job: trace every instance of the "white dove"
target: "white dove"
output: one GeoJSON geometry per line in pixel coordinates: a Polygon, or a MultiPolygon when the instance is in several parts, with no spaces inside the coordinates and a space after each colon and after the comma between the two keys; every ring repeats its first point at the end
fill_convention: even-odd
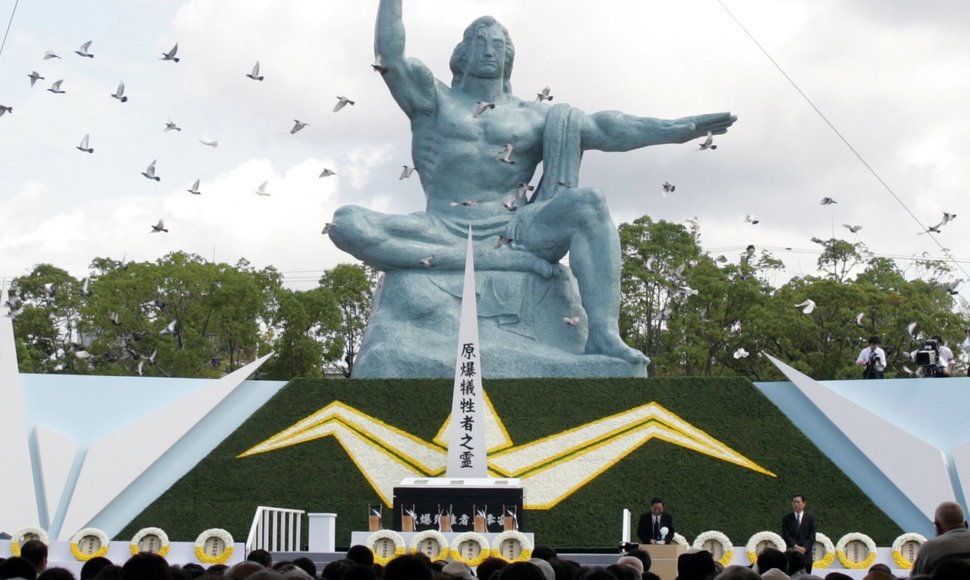
{"type": "Polygon", "coordinates": [[[247,77],[257,81],[263,81],[265,76],[260,75],[260,64],[257,60],[251,72],[246,74],[247,77]]]}
{"type": "Polygon", "coordinates": [[[580,324],[581,320],[580,316],[573,316],[571,317],[563,317],[563,321],[568,325],[572,326],[576,326],[580,324]]]}
{"type": "Polygon", "coordinates": [[[259,185],[259,186],[255,192],[257,195],[262,196],[271,196],[269,195],[271,194],[266,191],[267,184],[268,186],[268,181],[266,181],[259,185]]]}
{"type": "Polygon", "coordinates": [[[160,181],[160,177],[156,176],[155,171],[156,160],[153,160],[150,165],[146,169],[146,170],[142,172],[142,175],[151,180],[160,181]]]}
{"type": "Polygon", "coordinates": [[[510,158],[514,149],[514,145],[507,143],[499,153],[501,154],[496,158],[501,162],[507,164],[515,164],[515,161],[510,158]]]}
{"type": "Polygon", "coordinates": [[[756,219],[754,215],[752,214],[747,214],[744,219],[745,222],[750,223],[753,225],[759,224],[760,220],[756,219]]]}
{"type": "Polygon", "coordinates": [[[862,321],[864,317],[864,313],[860,312],[856,315],[855,320],[855,324],[860,327],[863,327],[862,321]]]}
{"type": "Polygon", "coordinates": [[[310,125],[305,122],[298,120],[294,120],[294,124],[290,131],[291,134],[294,134],[310,125]]]}
{"type": "Polygon", "coordinates": [[[180,132],[182,130],[176,123],[171,120],[170,120],[165,123],[165,126],[164,130],[165,132],[170,131],[178,131],[180,132]]]}
{"type": "Polygon", "coordinates": [[[336,173],[328,168],[324,168],[322,172],[321,172],[319,176],[320,178],[329,177],[335,175],[336,175],[336,173]]]}
{"type": "Polygon", "coordinates": [[[382,75],[386,75],[388,71],[388,67],[383,64],[382,55],[378,53],[375,56],[375,62],[371,65],[374,71],[378,72],[382,75]]]}
{"type": "Polygon", "coordinates": [[[94,149],[89,145],[90,138],[88,134],[85,134],[82,138],[81,142],[76,148],[82,152],[93,153],[94,149]]]}
{"type": "Polygon", "coordinates": [[[435,257],[434,255],[429,255],[424,257],[423,257],[418,261],[425,267],[430,267],[433,265],[433,261],[435,257]]]}
{"type": "Polygon", "coordinates": [[[517,184],[517,191],[516,195],[520,198],[525,198],[529,192],[534,191],[535,187],[525,182],[521,182],[517,184]]]}
{"type": "Polygon", "coordinates": [[[404,165],[401,173],[399,179],[401,180],[409,178],[416,168],[412,166],[404,165]]]}
{"type": "Polygon", "coordinates": [[[713,137],[712,132],[709,131],[706,136],[705,140],[699,144],[698,150],[709,150],[707,149],[713,150],[717,149],[717,145],[713,144],[713,137]]]}
{"type": "Polygon", "coordinates": [[[63,94],[67,92],[60,88],[63,82],[63,78],[52,83],[51,87],[46,90],[55,94],[63,94]]]}
{"type": "Polygon", "coordinates": [[[487,110],[495,108],[495,104],[490,102],[478,101],[476,109],[473,114],[473,118],[477,118],[483,114],[487,110]]]}
{"type": "Polygon", "coordinates": [[[795,307],[802,308],[802,312],[805,314],[810,314],[815,310],[816,304],[812,299],[807,299],[800,304],[796,304],[795,307]]]}
{"type": "Polygon", "coordinates": [[[206,132],[200,140],[202,144],[212,148],[217,148],[219,144],[218,140],[214,139],[206,132]]]}
{"type": "Polygon", "coordinates": [[[178,43],[177,43],[167,52],[162,53],[162,57],[161,60],[177,62],[180,60],[176,55],[178,48],[178,43]]]}
{"type": "Polygon", "coordinates": [[[170,335],[175,334],[175,330],[177,325],[177,320],[172,320],[164,329],[160,331],[159,335],[170,335]]]}
{"type": "Polygon", "coordinates": [[[347,105],[354,105],[355,103],[354,101],[342,96],[337,96],[338,102],[333,108],[333,112],[337,112],[344,108],[347,105]]]}
{"type": "Polygon", "coordinates": [[[824,196],[820,202],[820,205],[828,205],[837,204],[838,202],[832,198],[826,196],[825,198],[824,196]]]}
{"type": "Polygon", "coordinates": [[[92,41],[88,41],[83,43],[79,49],[80,50],[73,51],[77,54],[83,57],[90,58],[94,57],[93,53],[89,52],[90,45],[92,44],[92,41]]]}
{"type": "Polygon", "coordinates": [[[861,225],[842,224],[843,227],[847,229],[852,233],[857,233],[861,230],[863,226],[861,225]]]}
{"type": "Polygon", "coordinates": [[[199,189],[201,179],[197,179],[193,184],[191,188],[187,190],[190,193],[196,195],[201,195],[201,191],[199,189]]]}
{"type": "Polygon", "coordinates": [[[111,98],[112,97],[118,100],[123,103],[128,101],[128,97],[124,95],[125,89],[125,85],[123,81],[119,83],[119,84],[115,92],[111,94],[111,98]]]}
{"type": "Polygon", "coordinates": [[[665,181],[662,185],[662,189],[665,194],[674,192],[676,188],[676,186],[672,184],[668,181],[665,181]]]}
{"type": "Polygon", "coordinates": [[[43,60],[56,59],[60,59],[61,57],[51,50],[48,50],[44,52],[43,60]]]}
{"type": "Polygon", "coordinates": [[[324,226],[321,233],[325,235],[326,235],[333,231],[336,227],[336,225],[332,223],[328,222],[324,224],[324,226]]]}
{"type": "Polygon", "coordinates": [[[500,235],[497,243],[495,248],[498,249],[512,242],[513,238],[504,235],[500,235]]]}
{"type": "Polygon", "coordinates": [[[536,103],[540,103],[549,100],[553,100],[554,97],[550,95],[550,87],[546,86],[537,94],[536,103]]]}
{"type": "Polygon", "coordinates": [[[30,79],[31,86],[32,88],[35,84],[37,80],[44,80],[45,78],[35,71],[32,71],[28,76],[30,79]]]}
{"type": "Polygon", "coordinates": [[[163,232],[168,233],[169,230],[165,228],[164,222],[161,218],[157,224],[151,226],[152,230],[150,233],[156,233],[163,232]]]}
{"type": "Polygon", "coordinates": [[[742,347],[739,347],[733,354],[733,358],[738,359],[745,358],[749,356],[749,352],[747,351],[742,347]]]}

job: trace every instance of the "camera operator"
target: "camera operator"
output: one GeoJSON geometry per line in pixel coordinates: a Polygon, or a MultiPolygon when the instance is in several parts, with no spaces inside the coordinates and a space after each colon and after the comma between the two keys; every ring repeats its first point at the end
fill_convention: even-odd
{"type": "Polygon", "coordinates": [[[942,371],[944,376],[952,376],[955,365],[955,358],[952,351],[945,343],[939,335],[931,337],[936,340],[939,346],[939,360],[938,364],[942,371]]]}
{"type": "Polygon", "coordinates": [[[861,351],[856,361],[857,366],[866,366],[862,376],[863,379],[882,379],[887,365],[885,352],[879,345],[881,339],[877,336],[871,336],[868,342],[868,346],[861,351]]]}

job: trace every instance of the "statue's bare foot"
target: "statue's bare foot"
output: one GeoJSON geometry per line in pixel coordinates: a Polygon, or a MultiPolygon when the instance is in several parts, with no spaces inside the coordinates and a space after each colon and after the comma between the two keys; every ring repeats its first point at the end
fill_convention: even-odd
{"type": "Polygon", "coordinates": [[[619,358],[634,364],[649,364],[649,358],[645,356],[642,352],[631,347],[624,343],[617,333],[604,330],[602,331],[596,331],[592,328],[590,328],[585,350],[587,354],[599,354],[615,358],[619,358]]]}

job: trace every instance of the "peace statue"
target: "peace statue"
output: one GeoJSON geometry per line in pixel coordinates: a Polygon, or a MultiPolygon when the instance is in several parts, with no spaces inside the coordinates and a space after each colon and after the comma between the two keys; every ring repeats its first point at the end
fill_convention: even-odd
{"type": "Polygon", "coordinates": [[[648,358],[622,341],[618,327],[621,259],[619,237],[602,192],[578,184],[581,157],[584,150],[627,151],[655,144],[682,143],[702,136],[725,133],[737,118],[728,113],[703,114],[672,120],[638,117],[610,110],[589,114],[564,104],[549,105],[545,95],[524,101],[512,94],[510,80],[515,51],[508,31],[491,16],[477,18],[465,31],[450,60],[451,86],[439,81],[422,61],[406,57],[402,0],[380,0],[375,35],[376,64],[394,99],[411,122],[413,164],[426,196],[426,211],[405,215],[389,215],[356,206],[340,207],[334,215],[330,236],[336,246],[384,273],[353,373],[354,378],[449,377],[454,371],[460,294],[469,225],[473,233],[482,359],[485,377],[569,376],[646,376],[648,358]],[[544,171],[533,193],[530,184],[540,162],[544,171]],[[568,252],[570,266],[559,265],[568,252]]]}

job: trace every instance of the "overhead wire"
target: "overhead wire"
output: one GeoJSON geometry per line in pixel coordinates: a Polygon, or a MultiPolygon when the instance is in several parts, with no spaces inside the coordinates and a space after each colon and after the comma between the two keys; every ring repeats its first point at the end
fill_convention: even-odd
{"type": "Polygon", "coordinates": [[[3,50],[5,46],[12,24],[19,2],[19,0],[15,0],[14,4],[2,41],[0,41],[0,56],[2,56],[3,50]]]}
{"type": "Polygon", "coordinates": [[[947,260],[953,263],[955,267],[961,271],[965,278],[970,278],[970,274],[962,266],[958,261],[949,256],[949,252],[933,234],[909,208],[890,186],[866,160],[793,79],[770,54],[766,49],[731,11],[722,0],[715,0],[744,33],[755,45],[815,112],[892,197],[897,203],[919,226],[947,256],[947,260]]]}

